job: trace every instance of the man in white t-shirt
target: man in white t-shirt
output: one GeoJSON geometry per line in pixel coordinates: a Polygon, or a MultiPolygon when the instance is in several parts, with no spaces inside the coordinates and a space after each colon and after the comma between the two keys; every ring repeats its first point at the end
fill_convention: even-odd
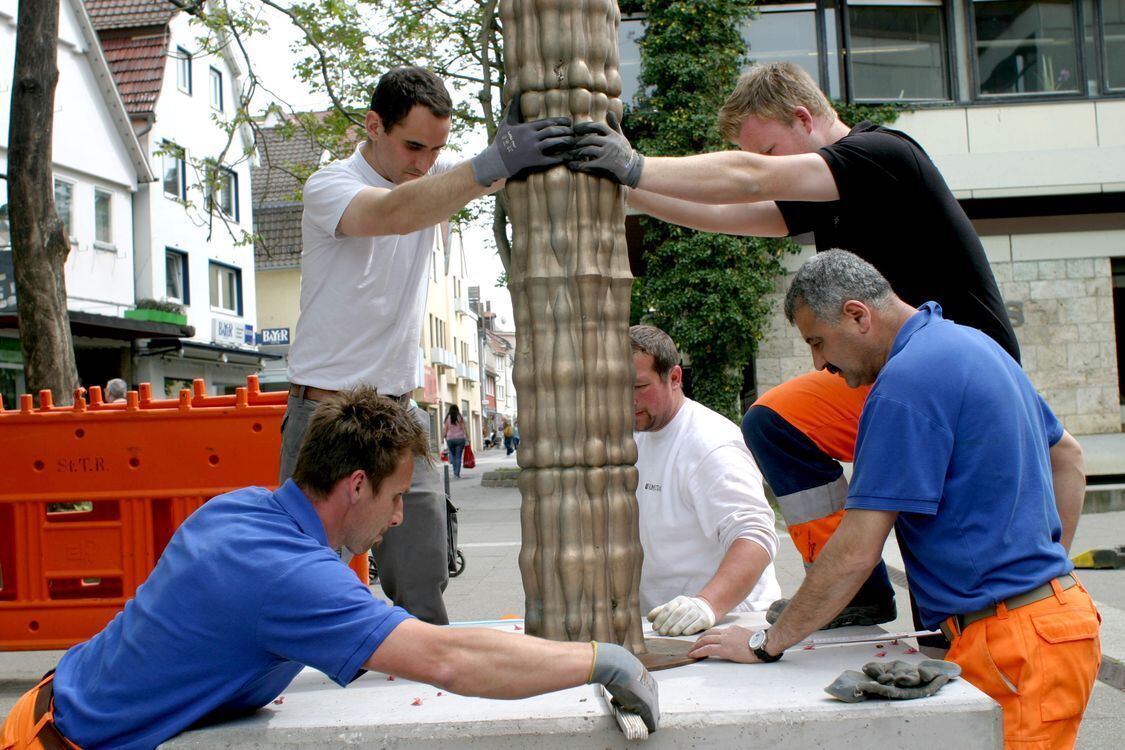
{"type": "Polygon", "coordinates": [[[724,416],[684,396],[680,356],[670,336],[653,326],[634,326],[629,330],[636,373],[634,388],[634,435],[637,445],[639,528],[644,555],[640,588],[641,607],[660,635],[682,635],[707,630],[728,612],[766,610],[781,594],[772,563],[778,544],[774,514],[765,497],[761,473],[743,441],[739,427],[724,416]]]}
{"type": "MultiPolygon", "coordinates": [[[[474,199],[495,192],[518,171],[557,164],[562,160],[550,153],[574,143],[569,121],[563,117],[520,124],[518,107],[511,107],[490,146],[474,158],[462,161],[439,155],[448,142],[453,104],[443,82],[429,70],[404,66],[385,73],[376,85],[364,123],[367,138],[351,157],[331,163],[310,177],[304,187],[303,243],[300,312],[289,356],[289,400],[284,421],[279,481],[290,477],[310,416],[317,403],[338,391],[361,385],[375,386],[380,393],[408,402],[413,389],[422,385],[419,351],[435,227],[474,199]]],[[[382,587],[394,602],[422,620],[437,624],[449,622],[441,595],[448,581],[444,492],[436,472],[423,461],[416,463],[405,523],[391,531],[375,551],[382,587]]],[[[412,415],[428,430],[428,416],[414,405],[412,415]]]]}

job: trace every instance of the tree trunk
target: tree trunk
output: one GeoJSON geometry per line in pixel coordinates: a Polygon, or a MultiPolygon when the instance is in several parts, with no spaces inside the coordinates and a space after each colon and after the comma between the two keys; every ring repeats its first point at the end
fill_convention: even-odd
{"type": "Polygon", "coordinates": [[[58,77],[57,58],[59,0],[24,1],[19,4],[14,75],[11,100],[8,153],[9,205],[14,268],[18,304],[21,347],[28,392],[50,389],[57,404],[70,404],[78,379],[68,317],[64,265],[71,247],[64,228],[57,215],[53,199],[52,148],[54,97],[58,77]]]}
{"type": "MultiPolygon", "coordinates": [[[[632,435],[632,359],[628,333],[631,278],[624,229],[624,191],[614,181],[558,167],[506,184],[506,206],[512,222],[512,242],[507,267],[516,320],[517,345],[514,375],[519,399],[521,442],[519,449],[522,539],[520,563],[525,592],[527,633],[559,640],[598,640],[616,642],[639,654],[645,651],[638,595],[642,555],[638,534],[636,448],[632,435]]],[[[507,97],[519,96],[525,119],[565,115],[577,121],[604,121],[609,110],[621,117],[617,46],[618,8],[611,0],[502,0],[507,97]]]]}

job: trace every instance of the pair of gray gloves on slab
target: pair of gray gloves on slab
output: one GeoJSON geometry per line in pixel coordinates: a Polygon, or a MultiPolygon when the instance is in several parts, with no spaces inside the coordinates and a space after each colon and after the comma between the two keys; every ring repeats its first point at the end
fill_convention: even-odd
{"type": "Polygon", "coordinates": [[[847,702],[859,702],[872,697],[879,697],[903,700],[927,697],[934,694],[950,680],[960,675],[961,669],[959,665],[948,661],[928,659],[915,663],[899,660],[880,662],[870,662],[864,665],[862,672],[848,669],[824,690],[837,699],[847,702]]]}
{"type": "Polygon", "coordinates": [[[566,162],[571,171],[592,173],[611,178],[623,185],[635,187],[640,177],[644,158],[634,150],[621,132],[620,125],[612,111],[607,114],[607,124],[590,122],[573,125],[568,117],[547,118],[524,123],[520,119],[519,98],[515,97],[506,111],[492,144],[471,160],[474,178],[481,185],[488,186],[497,181],[566,162]]]}

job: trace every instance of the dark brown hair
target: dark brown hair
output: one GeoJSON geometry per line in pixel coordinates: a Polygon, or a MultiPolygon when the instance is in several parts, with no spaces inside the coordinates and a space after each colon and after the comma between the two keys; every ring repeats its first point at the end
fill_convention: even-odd
{"type": "Polygon", "coordinates": [[[375,111],[380,117],[384,130],[388,132],[405,118],[416,104],[425,106],[435,117],[450,118],[453,110],[451,98],[443,81],[430,71],[420,67],[405,66],[392,69],[382,76],[374,89],[369,109],[375,111]]]}
{"type": "Polygon", "coordinates": [[[338,481],[358,469],[366,473],[376,492],[383,480],[396,470],[404,452],[429,459],[429,448],[425,431],[401,403],[380,395],[374,388],[363,386],[341,392],[322,402],[312,416],[298,455],[293,479],[303,490],[322,497],[329,494],[338,481]]]}
{"type": "Polygon", "coordinates": [[[655,370],[661,380],[666,382],[671,369],[680,364],[681,358],[675,344],[669,335],[660,329],[653,326],[643,325],[634,325],[629,330],[632,352],[647,354],[653,357],[655,370]]]}

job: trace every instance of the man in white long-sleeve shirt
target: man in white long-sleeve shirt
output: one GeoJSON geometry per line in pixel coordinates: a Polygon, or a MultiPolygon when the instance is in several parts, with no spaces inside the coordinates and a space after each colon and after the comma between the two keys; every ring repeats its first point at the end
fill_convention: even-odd
{"type": "Polygon", "coordinates": [[[778,545],[774,514],[765,497],[762,476],[733,421],[684,396],[679,354],[670,336],[653,326],[634,326],[629,330],[636,373],[634,388],[634,435],[638,449],[638,496],[640,537],[644,553],[640,589],[641,606],[658,633],[665,635],[691,634],[710,628],[728,612],[764,610],[781,595],[772,563],[778,545]]]}

